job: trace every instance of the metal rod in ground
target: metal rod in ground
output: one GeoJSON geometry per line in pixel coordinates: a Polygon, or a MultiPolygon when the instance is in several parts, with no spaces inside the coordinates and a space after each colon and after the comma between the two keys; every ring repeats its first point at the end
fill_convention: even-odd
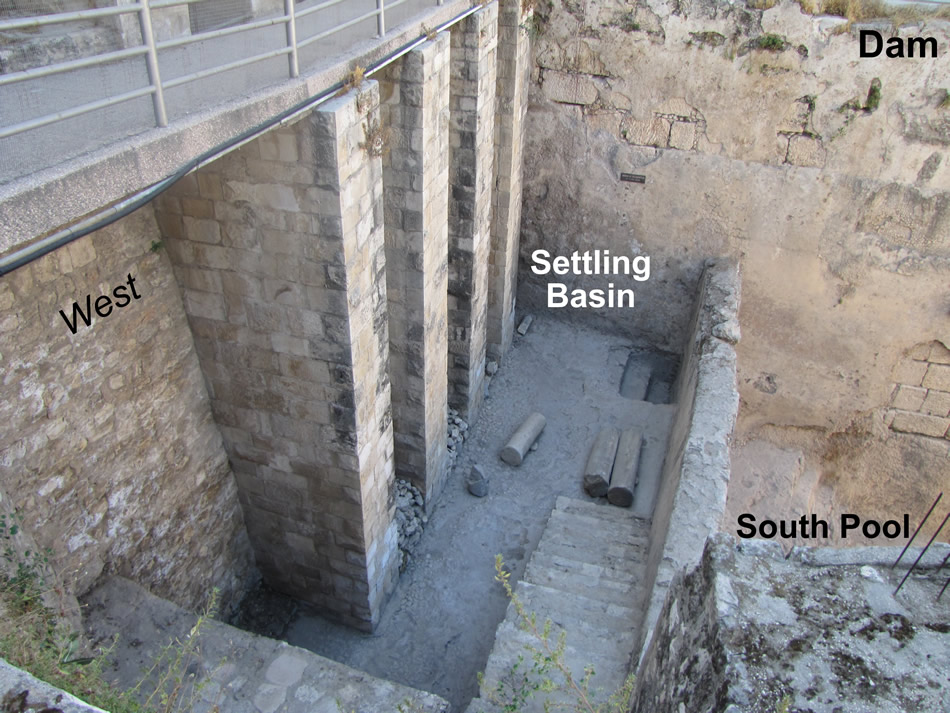
{"type": "Polygon", "coordinates": [[[611,504],[622,507],[629,507],[633,504],[642,442],[642,433],[637,429],[625,429],[620,437],[611,477],[610,486],[607,495],[608,500],[611,504]]]}
{"type": "Polygon", "coordinates": [[[940,492],[928,511],[915,530],[915,531],[905,546],[897,559],[891,567],[893,569],[900,561],[909,548],[942,497],[943,492],[940,492]]]}
{"type": "MultiPolygon", "coordinates": [[[[944,559],[938,567],[935,573],[939,573],[941,569],[945,566],[950,559],[950,552],[948,552],[944,559]]],[[[938,602],[943,593],[950,584],[950,576],[947,580],[940,591],[937,596],[937,600],[938,602]]]]}
{"type": "Polygon", "coordinates": [[[894,592],[894,595],[896,595],[922,558],[950,518],[950,512],[948,512],[941,524],[934,533],[913,564],[909,569],[894,592]]]}
{"type": "Polygon", "coordinates": [[[505,463],[515,466],[520,465],[529,449],[546,425],[546,419],[542,414],[535,412],[530,414],[511,437],[506,445],[500,452],[500,457],[505,463]]]}
{"type": "Polygon", "coordinates": [[[592,497],[602,497],[607,494],[620,434],[616,428],[609,427],[601,430],[598,434],[591,449],[583,477],[583,486],[586,492],[592,497]]]}

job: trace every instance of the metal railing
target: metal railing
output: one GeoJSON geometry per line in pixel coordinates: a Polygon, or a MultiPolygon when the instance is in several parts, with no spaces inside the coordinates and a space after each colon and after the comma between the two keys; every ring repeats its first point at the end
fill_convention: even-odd
{"type": "MultiPolygon", "coordinates": [[[[178,91],[178,103],[169,103],[168,92],[205,80],[286,56],[286,68],[281,72],[272,66],[254,76],[254,86],[244,78],[236,82],[236,95],[300,75],[303,51],[309,56],[304,64],[305,70],[344,50],[348,44],[386,35],[387,15],[403,22],[441,5],[447,0],[283,0],[283,14],[241,19],[238,24],[196,32],[193,18],[189,30],[179,30],[178,36],[158,38],[156,15],[178,8],[178,20],[195,5],[216,0],[132,0],[131,4],[0,20],[0,31],[6,38],[48,32],[51,26],[80,22],[87,24],[113,23],[113,36],[121,35],[124,46],[88,56],[0,73],[0,140],[150,96],[153,121],[144,124],[141,110],[133,126],[124,126],[119,133],[126,135],[151,128],[168,126],[169,117],[208,107],[202,86],[191,91],[191,98],[178,91]],[[101,94],[62,107],[63,95],[78,92],[86,80],[101,94]],[[71,91],[56,92],[57,81],[71,91]],[[269,28],[284,26],[278,37],[269,28]],[[23,116],[38,103],[39,112],[23,116]],[[339,38],[334,46],[326,42],[333,37],[339,38]]],[[[59,137],[46,136],[48,144],[59,137]]],[[[0,144],[0,164],[5,152],[0,144]]]]}

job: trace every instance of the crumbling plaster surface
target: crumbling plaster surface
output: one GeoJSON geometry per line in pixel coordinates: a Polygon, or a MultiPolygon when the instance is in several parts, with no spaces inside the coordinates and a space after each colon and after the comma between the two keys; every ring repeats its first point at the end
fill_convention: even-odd
{"type": "MultiPolygon", "coordinates": [[[[554,0],[539,21],[529,120],[521,259],[530,302],[544,298],[536,278],[524,269],[532,251],[541,246],[556,254],[601,247],[616,253],[641,252],[652,256],[651,280],[637,284],[637,308],[597,314],[637,338],[669,350],[680,344],[705,256],[730,255],[740,259],[744,273],[743,340],[738,349],[743,432],[768,423],[842,430],[859,414],[888,404],[895,368],[906,351],[924,340],[950,340],[950,164],[950,111],[938,107],[950,68],[947,52],[936,59],[858,59],[857,37],[833,31],[843,20],[804,14],[796,3],[784,2],[765,13],[710,0],[687,3],[554,0]],[[875,111],[846,107],[853,98],[863,107],[874,78],[881,79],[881,103],[875,111]],[[751,47],[766,32],[781,35],[788,47],[776,53],[751,47]],[[620,171],[646,174],[645,185],[618,182],[620,171]]],[[[947,23],[932,22],[926,28],[944,48],[949,37],[947,23]]],[[[596,278],[576,278],[576,286],[591,286],[596,278]]],[[[592,311],[575,310],[573,316],[589,320],[592,311]]]]}

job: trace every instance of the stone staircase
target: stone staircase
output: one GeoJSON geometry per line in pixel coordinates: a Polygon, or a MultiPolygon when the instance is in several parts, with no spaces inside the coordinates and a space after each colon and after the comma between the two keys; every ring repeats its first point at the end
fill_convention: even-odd
{"type": "MultiPolygon", "coordinates": [[[[526,611],[535,614],[540,629],[545,620],[550,620],[552,645],[563,630],[566,638],[565,661],[577,681],[581,681],[586,666],[592,666],[595,672],[589,684],[595,702],[604,702],[624,683],[637,640],[644,596],[643,583],[650,522],[636,516],[629,510],[560,496],[550,516],[537,548],[529,560],[523,577],[514,588],[526,611]]],[[[489,695],[510,672],[521,656],[525,659],[516,672],[531,670],[531,653],[524,647],[539,645],[537,639],[519,627],[519,615],[510,603],[505,618],[496,631],[495,643],[488,659],[479,695],[467,708],[468,713],[494,713],[501,710],[489,695]]],[[[521,710],[527,713],[543,712],[546,695],[538,691],[521,710]]],[[[551,697],[555,701],[566,700],[559,694],[551,697]]]]}

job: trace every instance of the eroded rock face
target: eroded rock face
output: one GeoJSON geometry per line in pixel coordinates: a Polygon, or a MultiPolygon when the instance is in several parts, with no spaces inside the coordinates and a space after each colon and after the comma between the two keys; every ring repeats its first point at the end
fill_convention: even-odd
{"type": "MultiPolygon", "coordinates": [[[[592,248],[651,255],[654,275],[638,287],[635,310],[587,310],[571,317],[608,320],[634,337],[665,349],[678,350],[686,333],[689,310],[705,257],[728,254],[741,260],[744,275],[739,384],[744,404],[741,432],[769,424],[841,429],[857,415],[886,406],[890,395],[890,372],[914,344],[950,337],[946,287],[950,273],[950,163],[945,159],[947,112],[940,87],[950,73],[950,55],[915,60],[859,59],[857,33],[840,32],[844,19],[804,14],[797,3],[783,2],[764,12],[737,3],[606,0],[587,6],[555,0],[544,7],[535,44],[535,69],[528,120],[521,253],[525,265],[539,246],[559,255],[592,248]],[[619,181],[622,171],[646,175],[643,185],[619,181]]],[[[544,304],[544,280],[524,271],[523,302],[544,304]]],[[[934,21],[925,26],[943,48],[950,42],[950,24],[934,21]]],[[[605,287],[605,278],[581,276],[572,287],[605,287]]]]}
{"type": "Polygon", "coordinates": [[[779,544],[753,540],[737,546],[730,536],[718,535],[708,541],[702,562],[691,574],[677,576],[656,627],[654,639],[639,670],[633,712],[668,713],[685,710],[742,713],[749,711],[808,710],[820,713],[869,711],[945,710],[946,667],[950,660],[946,620],[950,604],[934,601],[943,579],[935,576],[935,568],[948,550],[928,552],[924,560],[930,567],[913,576],[895,597],[892,593],[905,571],[888,568],[900,552],[895,548],[864,548],[849,551],[797,548],[787,560],[779,544]]]}

